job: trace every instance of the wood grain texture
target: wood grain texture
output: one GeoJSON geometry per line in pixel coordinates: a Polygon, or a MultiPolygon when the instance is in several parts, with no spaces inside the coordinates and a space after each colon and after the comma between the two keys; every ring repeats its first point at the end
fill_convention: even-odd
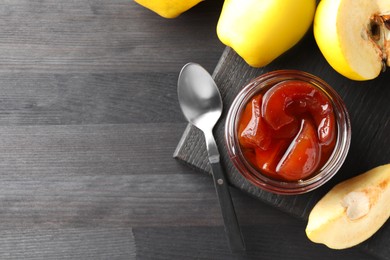
{"type": "Polygon", "coordinates": [[[140,73],[135,72],[123,73],[87,73],[83,74],[73,73],[62,74],[56,73],[0,73],[0,85],[2,89],[2,94],[0,106],[0,125],[54,125],[97,124],[102,123],[111,124],[165,122],[182,122],[183,116],[177,112],[178,105],[177,96],[173,94],[176,86],[177,77],[176,73],[164,73],[160,72],[140,73]],[[149,107],[144,104],[151,104],[149,107]]]}
{"type": "MultiPolygon", "coordinates": [[[[318,200],[337,182],[357,175],[379,165],[389,163],[390,153],[389,147],[390,143],[390,109],[387,103],[390,97],[390,89],[386,86],[390,79],[390,74],[384,74],[374,81],[366,82],[353,82],[344,78],[332,71],[317,49],[310,33],[292,52],[285,55],[265,68],[257,69],[249,67],[231,48],[226,48],[222,57],[213,74],[215,80],[220,89],[224,104],[224,113],[215,130],[216,139],[222,149],[221,157],[225,165],[230,183],[234,186],[261,200],[282,210],[300,218],[307,219],[311,209],[318,200]],[[303,195],[291,196],[285,196],[272,194],[256,187],[242,177],[232,164],[224,147],[224,127],[226,114],[233,100],[242,87],[252,79],[266,72],[279,69],[299,69],[309,72],[322,78],[332,86],[344,100],[351,116],[353,136],[350,151],[346,161],[338,173],[330,182],[320,189],[303,195]]],[[[175,152],[174,157],[185,162],[198,169],[210,173],[205,146],[202,133],[194,127],[189,125],[186,130],[175,152]]],[[[384,245],[390,243],[390,226],[387,224],[371,239],[359,247],[385,259],[389,258],[390,253],[389,247],[384,245]],[[383,244],[379,241],[388,241],[383,244]]]]}
{"type": "Polygon", "coordinates": [[[308,241],[296,240],[297,234],[302,234],[304,227],[301,222],[294,225],[265,225],[247,226],[242,229],[243,234],[246,239],[247,252],[243,255],[231,255],[223,236],[223,227],[203,227],[194,228],[190,227],[180,228],[148,228],[140,229],[136,228],[133,230],[136,241],[142,241],[142,247],[137,247],[137,256],[141,259],[155,259],[155,255],[159,255],[158,259],[202,259],[231,260],[262,259],[266,260],[283,259],[289,259],[293,260],[310,259],[311,255],[316,254],[316,259],[322,260],[331,259],[350,259],[363,260],[370,259],[370,256],[353,250],[335,251],[330,251],[324,247],[320,247],[308,241]],[[185,248],[188,250],[179,250],[175,249],[168,251],[164,248],[176,248],[176,246],[185,248]],[[192,254],[197,248],[203,248],[197,255],[192,254]],[[287,229],[291,232],[288,233],[283,232],[287,229]],[[171,239],[166,239],[168,233],[171,239]],[[202,237],[206,237],[206,239],[198,239],[202,237]],[[283,237],[279,234],[284,233],[283,237]]]}
{"type": "MultiPolygon", "coordinates": [[[[130,0],[70,0],[2,0],[0,6],[0,259],[235,259],[228,251],[218,204],[211,177],[206,174],[200,174],[171,158],[186,125],[177,102],[176,88],[177,76],[182,66],[189,61],[201,63],[209,72],[215,68],[225,47],[217,39],[215,28],[223,0],[204,1],[176,19],[166,20],[130,0]]],[[[308,242],[303,230],[302,222],[232,188],[233,200],[250,249],[244,259],[289,259],[295,252],[298,259],[376,259],[355,249],[336,252],[308,242]],[[281,241],[277,248],[270,245],[272,240],[281,241]]]]}
{"type": "MultiPolygon", "coordinates": [[[[66,1],[60,2],[56,0],[33,1],[17,0],[14,1],[3,1],[0,5],[0,13],[3,25],[1,29],[0,40],[1,51],[0,72],[38,72],[47,71],[60,73],[64,71],[80,73],[125,72],[168,72],[177,71],[179,64],[193,58],[195,53],[201,53],[205,55],[215,56],[218,45],[212,45],[204,49],[202,43],[205,37],[216,38],[215,31],[206,24],[215,25],[215,17],[204,15],[184,15],[174,20],[163,19],[153,14],[130,0],[100,1],[66,1]],[[191,41],[183,41],[183,39],[191,39],[191,41]],[[199,36],[193,38],[194,33],[199,36]],[[186,29],[191,25],[191,30],[186,29]]],[[[207,9],[201,10],[207,14],[207,9]]]]}
{"type": "Polygon", "coordinates": [[[36,260],[45,259],[134,259],[136,255],[134,236],[131,228],[67,228],[61,229],[44,228],[40,229],[28,229],[8,231],[1,231],[0,234],[2,238],[2,250],[0,254],[1,259],[32,259],[36,260]]]}

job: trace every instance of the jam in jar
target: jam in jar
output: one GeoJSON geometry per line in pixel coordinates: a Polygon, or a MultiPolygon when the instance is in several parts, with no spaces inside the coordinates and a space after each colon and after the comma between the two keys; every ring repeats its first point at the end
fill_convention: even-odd
{"type": "Polygon", "coordinates": [[[228,114],[226,125],[226,137],[228,152],[236,167],[243,176],[259,187],[278,193],[293,194],[306,192],[319,186],[332,177],[340,167],[346,156],[350,141],[350,125],[348,113],[341,99],[334,90],[321,80],[310,74],[299,71],[274,71],[251,81],[237,96],[228,114]]]}

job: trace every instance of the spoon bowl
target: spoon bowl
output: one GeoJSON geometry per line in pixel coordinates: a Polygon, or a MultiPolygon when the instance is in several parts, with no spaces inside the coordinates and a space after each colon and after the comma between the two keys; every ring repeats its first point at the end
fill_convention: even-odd
{"type": "Polygon", "coordinates": [[[199,65],[194,63],[188,63],[181,70],[178,81],[178,97],[180,105],[184,115],[188,121],[200,129],[203,130],[215,125],[221,116],[223,108],[222,99],[217,87],[213,79],[205,69],[199,65]]]}

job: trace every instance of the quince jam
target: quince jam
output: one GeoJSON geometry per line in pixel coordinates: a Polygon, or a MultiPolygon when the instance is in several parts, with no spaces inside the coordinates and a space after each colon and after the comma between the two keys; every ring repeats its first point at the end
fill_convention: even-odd
{"type": "Polygon", "coordinates": [[[238,123],[238,138],[244,157],[257,170],[273,179],[287,181],[296,181],[308,178],[325,164],[332,153],[336,143],[337,129],[332,103],[324,92],[307,82],[296,80],[288,80],[279,83],[253,96],[246,105],[238,123]]]}

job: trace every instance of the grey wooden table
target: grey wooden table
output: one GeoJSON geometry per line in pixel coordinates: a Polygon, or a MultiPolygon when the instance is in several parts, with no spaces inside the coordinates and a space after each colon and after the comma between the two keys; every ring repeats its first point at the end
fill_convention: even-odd
{"type": "MultiPolygon", "coordinates": [[[[198,62],[212,73],[225,47],[216,38],[215,27],[222,4],[222,0],[206,1],[174,20],[163,19],[129,0],[70,0],[1,0],[0,6],[0,259],[236,259],[229,253],[211,177],[190,169],[171,158],[186,125],[177,103],[176,84],[179,69],[189,61],[198,62]]],[[[375,259],[357,249],[334,251],[308,241],[304,233],[305,223],[260,202],[233,188],[233,197],[248,249],[247,255],[241,259],[375,259]]]]}

